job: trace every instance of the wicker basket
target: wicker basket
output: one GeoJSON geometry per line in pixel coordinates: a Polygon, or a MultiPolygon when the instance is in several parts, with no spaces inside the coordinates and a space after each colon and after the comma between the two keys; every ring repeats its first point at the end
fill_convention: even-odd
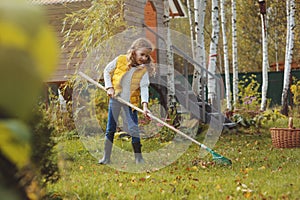
{"type": "Polygon", "coordinates": [[[290,118],[289,123],[289,128],[272,128],[270,129],[273,146],[277,148],[291,148],[300,147],[300,129],[293,128],[292,118],[290,118]]]}

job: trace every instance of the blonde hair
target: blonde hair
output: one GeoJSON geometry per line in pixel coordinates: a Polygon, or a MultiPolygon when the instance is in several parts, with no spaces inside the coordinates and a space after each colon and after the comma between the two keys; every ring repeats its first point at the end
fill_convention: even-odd
{"type": "MultiPolygon", "coordinates": [[[[137,65],[136,61],[135,52],[137,50],[141,48],[146,48],[150,50],[151,52],[153,51],[155,47],[154,46],[148,39],[144,38],[138,38],[133,42],[131,46],[128,50],[127,52],[128,70],[132,67],[137,65]]],[[[149,54],[149,58],[146,63],[147,68],[151,76],[152,75],[155,73],[155,66],[153,58],[149,54]]]]}

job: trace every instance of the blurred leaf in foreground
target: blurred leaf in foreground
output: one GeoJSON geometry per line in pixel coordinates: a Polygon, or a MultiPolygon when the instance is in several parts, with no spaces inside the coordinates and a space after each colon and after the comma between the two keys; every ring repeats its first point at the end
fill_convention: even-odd
{"type": "Polygon", "coordinates": [[[5,0],[0,2],[0,86],[0,113],[2,117],[17,117],[26,118],[30,112],[32,106],[40,92],[42,87],[42,82],[46,80],[53,71],[57,65],[59,48],[53,33],[46,22],[41,11],[36,7],[31,6],[22,1],[12,0],[5,0]]]}

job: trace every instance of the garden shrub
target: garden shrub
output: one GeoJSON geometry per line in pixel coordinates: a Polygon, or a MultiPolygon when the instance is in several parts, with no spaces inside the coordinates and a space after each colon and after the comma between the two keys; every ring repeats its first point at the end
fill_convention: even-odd
{"type": "MultiPolygon", "coordinates": [[[[59,97],[53,93],[50,87],[48,91],[49,95],[49,102],[48,104],[44,106],[43,110],[44,112],[44,116],[48,118],[48,119],[51,123],[53,125],[54,131],[53,135],[57,137],[67,137],[70,132],[74,133],[74,137],[78,137],[78,134],[76,133],[75,124],[73,119],[72,102],[71,100],[67,101],[66,103],[66,107],[62,109],[62,105],[60,104],[59,97]]],[[[60,87],[62,87],[61,91],[63,95],[65,91],[68,86],[68,83],[66,83],[60,87]]]]}
{"type": "Polygon", "coordinates": [[[297,80],[297,79],[293,77],[293,82],[290,88],[293,95],[293,102],[296,107],[298,115],[300,115],[299,112],[300,114],[300,80],[297,80]]]}
{"type": "Polygon", "coordinates": [[[238,98],[239,96],[239,101],[236,106],[236,111],[235,109],[231,118],[232,120],[237,123],[241,126],[248,129],[249,133],[260,133],[262,128],[266,128],[269,121],[275,121],[279,119],[283,119],[286,117],[280,113],[278,109],[268,109],[265,111],[261,111],[260,108],[261,98],[261,94],[259,91],[260,85],[256,80],[256,75],[252,74],[248,79],[242,80],[239,81],[239,91],[238,98]]]}
{"type": "Polygon", "coordinates": [[[59,180],[59,172],[57,162],[57,154],[55,148],[56,143],[53,136],[54,132],[54,126],[51,121],[45,105],[43,102],[39,106],[34,109],[34,113],[32,118],[30,119],[29,124],[32,130],[32,138],[31,142],[32,148],[32,152],[31,159],[35,166],[41,177],[42,183],[45,184],[48,182],[53,183],[59,180]]]}

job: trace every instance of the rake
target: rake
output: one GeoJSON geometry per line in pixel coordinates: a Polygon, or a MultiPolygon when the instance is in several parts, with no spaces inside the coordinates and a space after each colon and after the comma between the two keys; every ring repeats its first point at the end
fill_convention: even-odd
{"type": "MultiPolygon", "coordinates": [[[[231,165],[232,163],[233,162],[229,159],[217,153],[208,147],[206,145],[202,144],[188,135],[179,130],[167,123],[163,121],[159,118],[149,113],[148,115],[150,118],[155,120],[161,124],[169,128],[175,132],[186,138],[191,141],[198,145],[201,148],[209,152],[212,156],[214,161],[218,164],[227,165],[231,165]]],[[[105,87],[100,84],[87,75],[82,72],[79,72],[78,74],[85,79],[91,83],[105,91],[106,91],[105,87]]],[[[115,99],[124,104],[138,111],[139,112],[144,113],[144,111],[143,110],[128,102],[117,96],[116,95],[115,99]]]]}

